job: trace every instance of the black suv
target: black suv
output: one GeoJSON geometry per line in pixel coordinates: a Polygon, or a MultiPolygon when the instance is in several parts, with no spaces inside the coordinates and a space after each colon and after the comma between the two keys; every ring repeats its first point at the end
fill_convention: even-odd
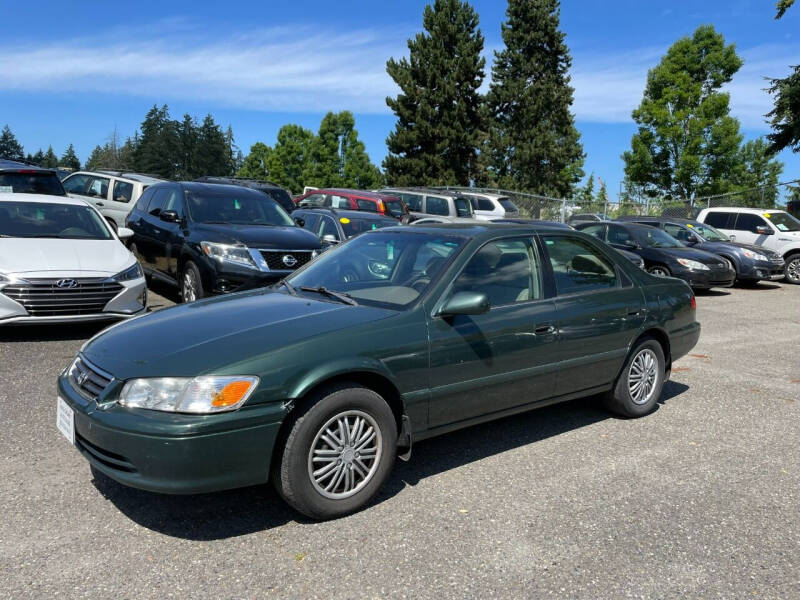
{"type": "Polygon", "coordinates": [[[257,190],[269,196],[279,204],[288,212],[292,212],[296,207],[289,193],[281,187],[271,182],[246,178],[228,177],[205,176],[195,179],[196,182],[234,185],[257,190]]]}
{"type": "Polygon", "coordinates": [[[39,194],[61,196],[67,195],[55,171],[17,161],[0,158],[0,192],[39,194]]]}
{"type": "Polygon", "coordinates": [[[743,283],[755,283],[762,279],[777,280],[784,278],[784,258],[779,254],[760,246],[731,242],[728,236],[709,225],[692,219],[672,217],[641,217],[627,216],[617,220],[631,222],[661,228],[686,246],[710,252],[719,256],[736,271],[737,280],[743,283]]]}
{"type": "Polygon", "coordinates": [[[181,298],[186,303],[211,294],[219,294],[272,284],[310,261],[320,251],[321,243],[315,235],[299,227],[277,202],[260,192],[239,186],[190,182],[166,182],[152,185],[144,192],[127,218],[126,225],[135,233],[131,239],[131,249],[142,265],[146,274],[179,286],[181,298]]]}
{"type": "Polygon", "coordinates": [[[595,236],[616,248],[629,251],[639,255],[645,263],[645,269],[653,275],[684,279],[693,289],[708,289],[714,287],[731,287],[735,279],[735,271],[720,257],[705,251],[687,247],[660,228],[635,223],[607,222],[576,224],[575,229],[595,236]]]}

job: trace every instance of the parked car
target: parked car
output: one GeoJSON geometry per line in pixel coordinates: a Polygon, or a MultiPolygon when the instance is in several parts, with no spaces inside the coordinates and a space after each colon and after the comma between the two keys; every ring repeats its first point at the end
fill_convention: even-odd
{"type": "Polygon", "coordinates": [[[149,186],[163,180],[147,175],[102,170],[104,171],[78,171],[64,178],[63,183],[64,187],[70,196],[83,200],[97,207],[103,215],[115,230],[125,225],[126,218],[141,195],[149,186]]]}
{"type": "Polygon", "coordinates": [[[367,231],[392,226],[398,225],[398,221],[394,217],[362,211],[358,211],[329,208],[303,208],[295,210],[292,216],[299,225],[315,234],[321,241],[325,245],[337,244],[367,231]]]}
{"type": "Polygon", "coordinates": [[[419,225],[435,223],[444,224],[448,223],[451,224],[459,224],[474,225],[480,223],[477,219],[471,218],[466,218],[450,216],[433,216],[427,215],[416,219],[409,224],[414,225],[419,225]]]}
{"type": "Polygon", "coordinates": [[[520,216],[519,210],[512,200],[507,196],[499,194],[485,193],[465,193],[464,195],[469,198],[472,204],[475,219],[481,220],[492,221],[503,218],[514,219],[520,216]]]}
{"type": "Polygon", "coordinates": [[[45,323],[123,319],[143,313],[146,309],[147,295],[144,276],[137,261],[120,240],[132,234],[124,228],[114,233],[96,209],[79,200],[65,196],[1,192],[0,197],[0,325],[14,323],[45,323]]]}
{"type": "Polygon", "coordinates": [[[221,294],[271,284],[309,262],[321,248],[320,240],[310,232],[299,227],[279,204],[265,194],[245,187],[191,182],[153,184],[144,192],[128,217],[127,224],[133,232],[130,248],[141,262],[146,274],[178,287],[182,301],[190,302],[212,294],[221,294]]]}
{"type": "Polygon", "coordinates": [[[661,229],[636,223],[602,222],[600,223],[585,223],[576,225],[576,229],[592,235],[609,243],[612,247],[638,254],[644,261],[646,270],[654,275],[684,279],[693,289],[708,289],[714,287],[731,287],[735,279],[735,271],[719,257],[711,253],[685,246],[661,229]]]}
{"type": "Polygon", "coordinates": [[[470,219],[474,219],[475,215],[469,198],[457,192],[441,190],[432,190],[417,188],[384,188],[381,192],[399,196],[405,203],[411,215],[415,219],[431,216],[445,216],[470,219]]]}
{"type": "Polygon", "coordinates": [[[730,207],[722,207],[702,210],[696,220],[714,227],[730,237],[731,241],[759,246],[780,254],[785,261],[785,279],[788,283],[800,284],[800,222],[785,211],[730,207]]]}
{"type": "Polygon", "coordinates": [[[567,219],[567,224],[574,226],[581,223],[593,222],[597,222],[604,221],[605,217],[602,215],[594,213],[580,213],[571,215],[567,219]]]}
{"type": "Polygon", "coordinates": [[[316,207],[326,207],[366,211],[389,215],[398,219],[402,219],[408,215],[408,210],[404,202],[396,195],[359,190],[330,188],[311,190],[295,199],[296,205],[303,208],[316,207]]]}
{"type": "Polygon", "coordinates": [[[272,182],[246,178],[228,177],[205,176],[195,179],[196,182],[235,185],[257,190],[268,195],[290,214],[296,207],[296,206],[290,194],[283,188],[272,182]]]}
{"type": "Polygon", "coordinates": [[[619,217],[620,221],[633,222],[656,227],[664,230],[684,245],[716,254],[724,260],[735,270],[737,280],[744,283],[753,283],[763,280],[778,280],[784,278],[784,260],[780,254],[759,246],[731,242],[728,236],[708,225],[695,220],[669,217],[631,217],[619,217]]]}
{"type": "Polygon", "coordinates": [[[64,188],[55,171],[24,163],[0,158],[0,193],[33,194],[42,194],[54,196],[67,196],[64,188]]]}
{"type": "Polygon", "coordinates": [[[569,229],[573,229],[573,227],[567,224],[556,221],[543,220],[519,218],[493,218],[490,222],[499,223],[526,224],[533,225],[537,225],[569,229]]]}
{"type": "Polygon", "coordinates": [[[361,509],[380,490],[399,454],[408,459],[414,442],[473,424],[588,395],[601,394],[611,411],[634,418],[654,411],[674,361],[689,352],[700,337],[693,293],[682,280],[649,276],[593,237],[562,229],[487,224],[478,226],[394,227],[370,231],[328,251],[274,287],[162,310],[106,331],[88,342],[58,380],[58,426],[94,468],[125,485],[165,493],[209,492],[272,481],[288,504],[312,518],[333,518],[361,509]],[[106,378],[100,389],[85,389],[82,374],[86,372],[106,378]],[[353,264],[370,277],[349,282],[345,276],[353,264]]]}

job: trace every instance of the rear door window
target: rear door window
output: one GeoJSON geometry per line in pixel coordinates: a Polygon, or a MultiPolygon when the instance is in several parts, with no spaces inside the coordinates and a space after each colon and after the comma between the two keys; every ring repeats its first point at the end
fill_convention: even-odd
{"type": "Polygon", "coordinates": [[[510,198],[499,198],[498,201],[505,211],[510,212],[519,212],[519,210],[510,198]]]}
{"type": "Polygon", "coordinates": [[[421,212],[422,210],[422,197],[417,194],[412,194],[404,193],[400,195],[410,211],[421,212]]]}
{"type": "Polygon", "coordinates": [[[378,206],[377,202],[369,200],[363,199],[356,199],[356,202],[358,210],[373,212],[378,212],[378,206]]]}
{"type": "Polygon", "coordinates": [[[350,199],[346,197],[337,195],[330,195],[330,204],[326,204],[334,208],[347,209],[351,208],[350,199]]]}
{"type": "Polygon", "coordinates": [[[133,193],[133,184],[125,181],[117,180],[114,183],[113,194],[112,198],[114,202],[127,203],[131,201],[133,193]]]}
{"type": "Polygon", "coordinates": [[[99,199],[107,199],[110,183],[110,179],[103,177],[98,177],[94,176],[90,180],[86,189],[85,195],[99,199]]]}
{"type": "Polygon", "coordinates": [[[725,211],[713,211],[706,214],[704,220],[705,223],[713,227],[723,229],[733,229],[734,220],[737,213],[725,211]]]}
{"type": "Polygon", "coordinates": [[[463,218],[470,218],[474,215],[470,201],[467,198],[461,197],[454,199],[454,204],[456,212],[456,216],[463,218]]]}
{"type": "Polygon", "coordinates": [[[617,284],[616,270],[612,262],[590,243],[585,240],[563,236],[544,236],[543,240],[548,253],[552,268],[557,292],[560,295],[614,288],[617,284]]]}
{"type": "Polygon", "coordinates": [[[426,196],[426,203],[425,212],[429,214],[442,215],[446,216],[449,215],[449,206],[446,198],[431,196],[426,196]]]}

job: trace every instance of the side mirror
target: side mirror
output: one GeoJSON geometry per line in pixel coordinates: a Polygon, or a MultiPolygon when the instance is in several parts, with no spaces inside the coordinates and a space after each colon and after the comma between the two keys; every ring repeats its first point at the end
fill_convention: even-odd
{"type": "Polygon", "coordinates": [[[122,240],[128,239],[134,235],[134,231],[126,227],[120,227],[117,231],[117,236],[122,240]]]}
{"type": "Polygon", "coordinates": [[[327,234],[322,237],[321,241],[325,244],[332,245],[330,244],[335,244],[339,243],[339,241],[335,235],[331,234],[327,234]]]}
{"type": "Polygon", "coordinates": [[[439,312],[439,316],[472,315],[486,314],[489,311],[490,305],[488,297],[485,293],[464,291],[455,293],[443,306],[439,312]]]}
{"type": "Polygon", "coordinates": [[[294,220],[296,224],[300,227],[304,227],[305,223],[305,221],[303,218],[299,217],[295,217],[294,220]]]}
{"type": "Polygon", "coordinates": [[[686,239],[686,243],[689,244],[695,244],[699,243],[699,240],[697,236],[693,234],[689,234],[686,239]]]}
{"type": "Polygon", "coordinates": [[[180,218],[177,212],[172,210],[163,210],[159,213],[159,217],[162,221],[176,223],[180,221],[180,218]]]}
{"type": "Polygon", "coordinates": [[[769,226],[763,225],[760,226],[756,226],[755,230],[755,234],[756,233],[760,235],[772,235],[774,232],[769,226]]]}
{"type": "Polygon", "coordinates": [[[627,248],[629,248],[634,250],[638,250],[642,248],[641,244],[634,240],[632,240],[627,242],[623,245],[627,248]]]}

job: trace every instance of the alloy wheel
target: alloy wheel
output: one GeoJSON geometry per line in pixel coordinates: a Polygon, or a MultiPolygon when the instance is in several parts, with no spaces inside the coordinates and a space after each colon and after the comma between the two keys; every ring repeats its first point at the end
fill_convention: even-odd
{"type": "Polygon", "coordinates": [[[309,451],[308,460],[308,474],[315,489],[324,497],[337,500],[347,498],[359,492],[374,476],[378,469],[383,450],[383,439],[376,421],[367,413],[357,410],[348,410],[332,417],[319,429],[309,451]]]}
{"type": "Polygon", "coordinates": [[[669,276],[669,273],[664,268],[660,267],[654,267],[650,269],[650,273],[653,275],[661,277],[665,277],[669,276]]]}
{"type": "Polygon", "coordinates": [[[634,403],[640,405],[646,404],[651,398],[656,388],[656,384],[658,375],[658,360],[654,352],[648,348],[644,348],[633,358],[628,373],[628,390],[631,398],[634,403]]]}
{"type": "Polygon", "coordinates": [[[797,256],[790,259],[785,268],[785,274],[786,280],[794,284],[800,283],[800,256],[797,256]]]}
{"type": "Polygon", "coordinates": [[[197,282],[195,274],[192,269],[187,269],[184,273],[182,291],[181,293],[183,301],[186,303],[195,301],[197,298],[197,282]]]}

